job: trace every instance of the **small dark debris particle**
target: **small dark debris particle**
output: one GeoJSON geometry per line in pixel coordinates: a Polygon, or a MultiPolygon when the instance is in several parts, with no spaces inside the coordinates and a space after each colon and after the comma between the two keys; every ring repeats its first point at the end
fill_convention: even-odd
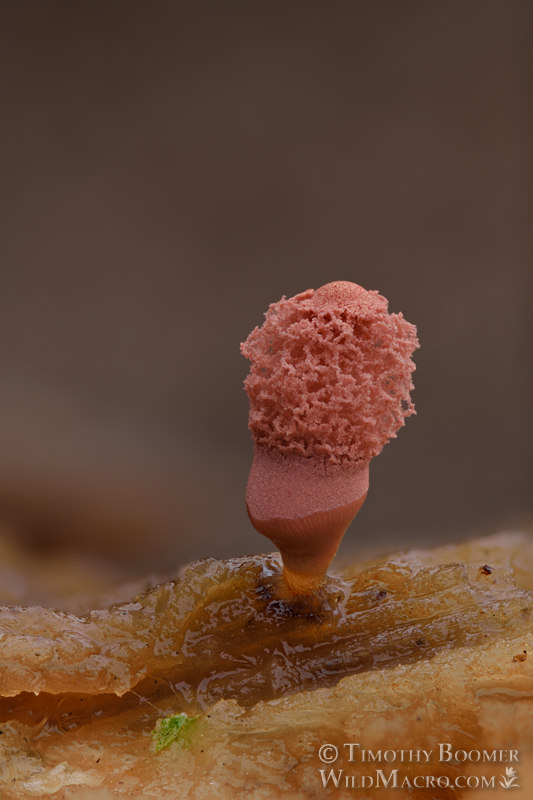
{"type": "Polygon", "coordinates": [[[311,620],[320,621],[320,616],[314,611],[291,605],[282,600],[274,600],[267,605],[267,613],[272,613],[275,617],[284,619],[291,618],[296,619],[301,618],[311,620]]]}
{"type": "Polygon", "coordinates": [[[154,684],[157,684],[158,680],[157,682],[157,679],[155,679],[153,680],[154,684]]]}
{"type": "Polygon", "coordinates": [[[421,717],[419,716],[416,717],[417,721],[421,721],[421,717]]]}
{"type": "Polygon", "coordinates": [[[485,564],[486,565],[481,566],[479,570],[480,574],[484,575],[488,575],[492,574],[493,570],[489,565],[485,564]]]}
{"type": "Polygon", "coordinates": [[[39,652],[35,652],[34,654],[37,658],[38,656],[39,658],[40,654],[39,652]]]}
{"type": "Polygon", "coordinates": [[[99,763],[100,761],[100,756],[97,760],[96,758],[96,763],[99,763]]]}
{"type": "Polygon", "coordinates": [[[415,643],[417,646],[422,646],[425,644],[425,640],[422,638],[420,638],[416,640],[415,643]]]}
{"type": "Polygon", "coordinates": [[[270,588],[263,584],[258,586],[256,590],[256,594],[262,599],[268,600],[272,599],[272,592],[270,588]]]}
{"type": "Polygon", "coordinates": [[[512,657],[512,662],[523,662],[527,659],[527,654],[524,650],[524,652],[516,655],[512,657]]]}
{"type": "Polygon", "coordinates": [[[384,599],[387,595],[387,591],[384,589],[378,590],[377,597],[379,600],[384,599]]]}

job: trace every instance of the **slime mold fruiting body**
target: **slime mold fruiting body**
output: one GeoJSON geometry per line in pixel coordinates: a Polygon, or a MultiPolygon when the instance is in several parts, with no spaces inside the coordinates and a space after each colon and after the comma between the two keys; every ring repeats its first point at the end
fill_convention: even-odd
{"type": "Polygon", "coordinates": [[[320,584],[348,526],[367,496],[370,463],[414,411],[410,395],[414,365],[411,357],[418,344],[415,327],[398,314],[389,314],[387,300],[375,291],[368,291],[353,283],[340,280],[270,305],[263,326],[254,330],[240,348],[252,364],[245,385],[250,401],[249,425],[254,439],[254,457],[247,488],[247,509],[253,525],[279,548],[284,564],[284,577],[290,591],[305,594],[320,584]]]}

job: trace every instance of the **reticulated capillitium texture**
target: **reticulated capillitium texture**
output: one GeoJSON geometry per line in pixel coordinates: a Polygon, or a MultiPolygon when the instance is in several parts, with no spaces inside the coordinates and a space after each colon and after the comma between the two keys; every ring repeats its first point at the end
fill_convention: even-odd
{"type": "Polygon", "coordinates": [[[411,357],[418,344],[415,326],[406,321],[401,314],[389,314],[387,300],[376,291],[368,291],[351,282],[339,281],[270,305],[262,326],[255,329],[241,346],[241,352],[251,361],[250,372],[244,383],[250,402],[249,426],[256,443],[284,454],[296,454],[334,464],[365,464],[376,456],[415,410],[409,394],[413,387],[411,376],[415,366],[411,357]]]}

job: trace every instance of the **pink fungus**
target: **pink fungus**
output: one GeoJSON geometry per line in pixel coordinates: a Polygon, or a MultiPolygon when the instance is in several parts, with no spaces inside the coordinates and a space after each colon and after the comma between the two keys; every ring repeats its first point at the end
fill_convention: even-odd
{"type": "Polygon", "coordinates": [[[351,282],[337,281],[270,305],[262,326],[254,329],[240,350],[252,362],[245,386],[250,402],[249,426],[256,446],[247,491],[247,505],[252,524],[281,550],[287,583],[294,592],[307,592],[321,582],[346,529],[366,498],[369,462],[397,432],[407,417],[415,413],[410,394],[415,366],[411,357],[418,344],[415,327],[398,314],[388,314],[388,301],[376,291],[368,291],[351,282]]]}

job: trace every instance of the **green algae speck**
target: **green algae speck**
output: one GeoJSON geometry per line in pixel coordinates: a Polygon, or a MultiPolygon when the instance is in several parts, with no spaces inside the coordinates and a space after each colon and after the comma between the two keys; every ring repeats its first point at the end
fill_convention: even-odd
{"type": "Polygon", "coordinates": [[[183,747],[189,747],[191,744],[191,738],[200,716],[194,716],[190,717],[185,713],[179,713],[159,720],[155,728],[152,732],[153,744],[154,751],[157,752],[167,747],[175,742],[181,743],[183,747]]]}

